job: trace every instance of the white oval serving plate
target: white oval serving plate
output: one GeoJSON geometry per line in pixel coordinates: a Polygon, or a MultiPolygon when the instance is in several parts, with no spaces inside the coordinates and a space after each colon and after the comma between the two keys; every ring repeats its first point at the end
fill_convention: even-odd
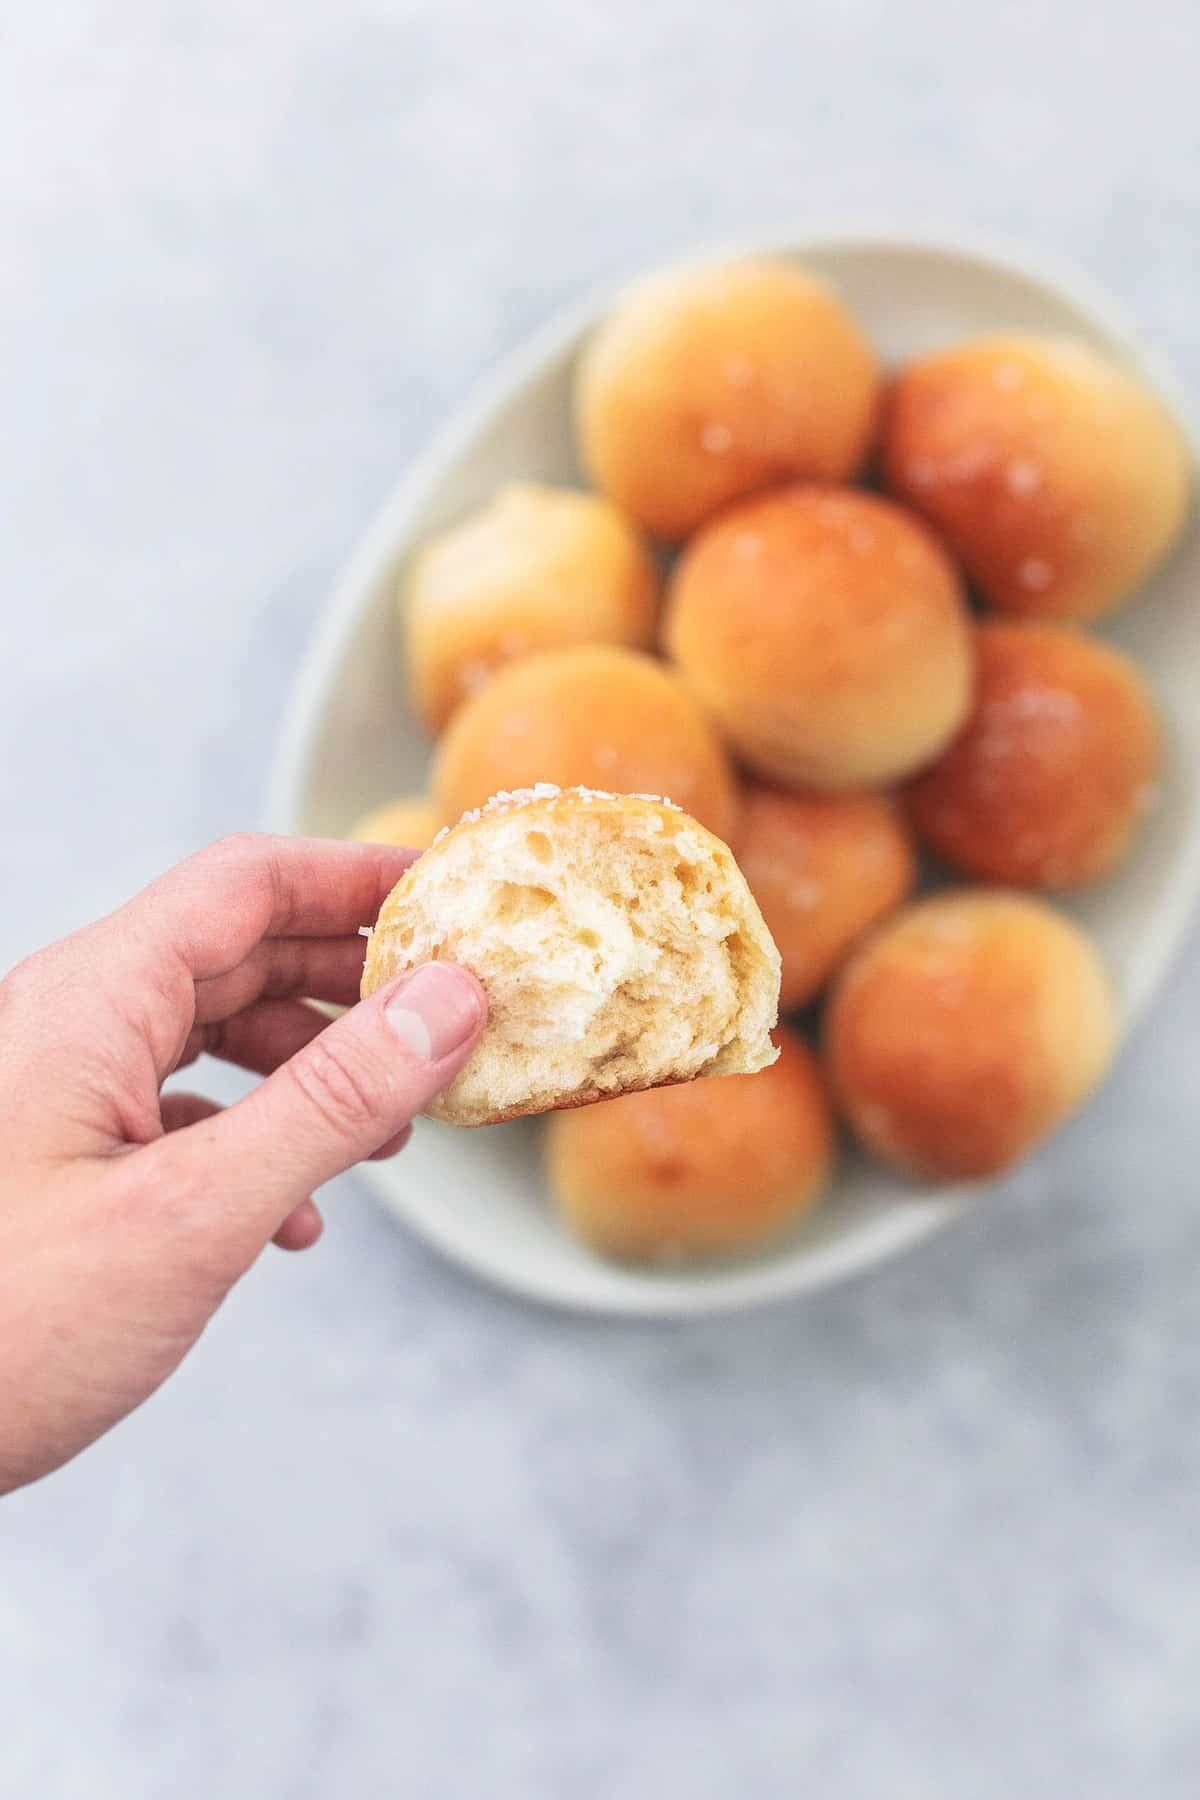
{"type": "MultiPolygon", "coordinates": [[[[550,325],[466,407],[395,490],[349,562],[300,675],[276,761],[268,810],[274,830],[340,836],[365,808],[424,785],[430,746],[407,713],[394,597],[400,568],[419,541],[482,502],[510,477],[579,484],[569,407],[572,370],[580,344],[611,301],[610,291],[550,325]]],[[[966,1187],[917,1189],[856,1159],[845,1162],[828,1203],[795,1233],[756,1256],[699,1268],[630,1270],[597,1260],[558,1228],[544,1187],[535,1120],[470,1132],[419,1121],[412,1144],[394,1161],[363,1166],[391,1210],[451,1259],[503,1287],[541,1301],[596,1312],[660,1317],[736,1309],[820,1287],[900,1251],[954,1219],[971,1197],[966,1187]]],[[[814,230],[695,252],[687,262],[751,253],[796,259],[832,279],[889,363],[970,335],[1006,329],[1072,332],[1142,369],[1183,420],[1178,384],[1083,281],[989,244],[889,235],[885,230],[814,230]]],[[[1168,764],[1160,805],[1147,822],[1134,856],[1117,878],[1069,907],[1094,933],[1116,978],[1126,1028],[1151,998],[1185,932],[1200,886],[1200,534],[1193,512],[1185,542],[1140,598],[1105,632],[1135,655],[1157,689],[1168,727],[1168,764]]]]}

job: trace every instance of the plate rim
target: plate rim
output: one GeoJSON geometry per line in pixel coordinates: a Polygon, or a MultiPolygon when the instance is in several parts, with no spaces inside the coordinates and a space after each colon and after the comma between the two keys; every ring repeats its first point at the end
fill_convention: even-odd
{"type": "MultiPolygon", "coordinates": [[[[327,699],[347,641],[410,522],[459,454],[467,449],[485,422],[605,312],[622,288],[644,275],[755,255],[796,257],[860,251],[953,258],[1040,287],[1087,318],[1155,388],[1185,436],[1194,472],[1200,461],[1200,433],[1183,383],[1169,358],[1146,342],[1130,316],[1091,276],[1058,256],[996,234],[945,227],[913,229],[867,218],[780,222],[732,237],[696,242],[591,285],[583,296],[558,308],[470,388],[386,492],[340,568],[300,660],[282,715],[266,788],[265,813],[268,830],[292,833],[314,752],[314,727],[327,699]]],[[[698,1271],[626,1268],[599,1260],[595,1271],[607,1279],[580,1291],[490,1262],[452,1213],[415,1213],[381,1167],[367,1162],[358,1168],[395,1218],[459,1268],[503,1291],[560,1311],[650,1320],[731,1313],[796,1297],[866,1273],[955,1222],[990,1182],[949,1184],[933,1194],[918,1192],[862,1239],[836,1240],[810,1256],[774,1259],[719,1263],[698,1271]]],[[[1136,986],[1123,1007],[1122,1054],[1181,948],[1200,902],[1200,830],[1193,830],[1136,986]]]]}

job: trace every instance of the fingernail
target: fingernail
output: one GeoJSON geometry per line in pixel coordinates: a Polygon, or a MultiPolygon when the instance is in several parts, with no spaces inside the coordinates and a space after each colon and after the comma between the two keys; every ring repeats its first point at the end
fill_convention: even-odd
{"type": "Polygon", "coordinates": [[[385,1003],[384,1016],[390,1028],[410,1053],[422,1061],[437,1062],[459,1048],[474,1032],[480,1020],[480,1002],[476,985],[467,973],[451,963],[430,962],[415,969],[385,1003]]]}

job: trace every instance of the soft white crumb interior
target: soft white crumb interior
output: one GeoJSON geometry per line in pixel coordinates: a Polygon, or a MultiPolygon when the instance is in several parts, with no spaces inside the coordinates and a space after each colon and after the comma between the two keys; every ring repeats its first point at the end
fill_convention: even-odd
{"type": "Polygon", "coordinates": [[[774,1022],[778,974],[761,920],[747,918],[745,888],[735,864],[682,815],[576,807],[570,810],[515,807],[494,817],[487,830],[454,833],[412,870],[400,909],[380,923],[390,972],[437,956],[463,963],[480,975],[489,996],[489,1023],[483,1042],[451,1091],[456,1110],[489,1114],[559,1103],[574,1094],[605,1093],[706,1073],[762,1067],[776,1055],[767,1033],[774,1022]]]}

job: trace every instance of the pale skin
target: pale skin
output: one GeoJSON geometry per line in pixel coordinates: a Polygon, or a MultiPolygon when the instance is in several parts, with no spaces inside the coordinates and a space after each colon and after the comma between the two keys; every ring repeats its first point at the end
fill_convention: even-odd
{"type": "Polygon", "coordinates": [[[0,1093],[3,1097],[3,1162],[0,1166],[0,1493],[36,1479],[68,1460],[140,1404],[178,1365],[232,1286],[271,1242],[288,1251],[311,1247],[323,1229],[312,1191],[356,1162],[402,1149],[413,1118],[460,1070],[483,1028],[487,1003],[474,976],[448,963],[425,964],[356,1005],[365,945],[357,927],[369,922],[415,853],[376,846],[247,835],[222,841],[176,867],[111,916],[26,959],[0,983],[0,1093]],[[159,1091],[166,1078],[207,1051],[266,1077],[250,1094],[224,1110],[197,1095],[159,1091]],[[332,1022],[305,999],[339,1002],[353,1009],[332,1022]]]}

